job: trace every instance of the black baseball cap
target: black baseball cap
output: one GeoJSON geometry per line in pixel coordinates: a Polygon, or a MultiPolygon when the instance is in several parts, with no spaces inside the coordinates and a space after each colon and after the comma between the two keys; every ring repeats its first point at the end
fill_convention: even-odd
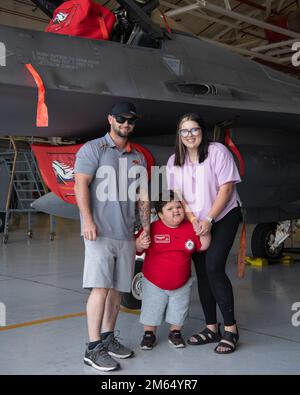
{"type": "Polygon", "coordinates": [[[134,104],[133,104],[129,102],[119,102],[115,104],[111,110],[110,115],[116,116],[120,115],[124,116],[128,116],[136,118],[140,118],[139,117],[136,112],[136,108],[135,108],[134,104]]]}

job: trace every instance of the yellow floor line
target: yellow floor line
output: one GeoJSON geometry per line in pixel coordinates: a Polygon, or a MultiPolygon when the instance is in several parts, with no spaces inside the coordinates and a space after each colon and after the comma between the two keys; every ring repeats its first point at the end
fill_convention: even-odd
{"type": "MultiPolygon", "coordinates": [[[[0,332],[5,331],[26,327],[43,324],[46,323],[72,318],[87,316],[85,312],[80,312],[82,313],[77,313],[60,316],[52,317],[47,318],[33,321],[20,323],[6,326],[2,327],[0,325],[0,332]]],[[[122,306],[121,305],[120,311],[123,312],[127,313],[136,314],[136,315],[140,314],[140,310],[134,310],[128,309],[122,306]]]]}
{"type": "Polygon", "coordinates": [[[87,313],[83,312],[82,313],[78,313],[61,316],[45,318],[46,319],[36,320],[34,321],[21,323],[0,327],[0,332],[2,331],[6,331],[19,328],[31,326],[38,325],[50,322],[62,320],[70,318],[81,317],[87,315],[85,314],[87,313]]]}
{"type": "Polygon", "coordinates": [[[129,309],[123,306],[121,306],[120,309],[121,313],[122,312],[133,314],[138,315],[140,314],[140,310],[136,309],[137,310],[133,309],[129,309]]]}

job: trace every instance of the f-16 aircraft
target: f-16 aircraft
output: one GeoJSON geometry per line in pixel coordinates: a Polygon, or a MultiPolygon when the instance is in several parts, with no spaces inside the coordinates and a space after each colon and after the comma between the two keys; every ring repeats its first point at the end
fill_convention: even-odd
{"type": "MultiPolygon", "coordinates": [[[[210,128],[212,140],[224,142],[226,134],[237,148],[234,154],[238,164],[244,167],[243,182],[237,187],[246,213],[246,222],[259,224],[253,233],[252,246],[254,255],[276,256],[282,252],[282,241],[289,235],[290,229],[278,221],[300,218],[300,158],[299,154],[300,138],[299,130],[300,118],[300,81],[185,32],[174,31],[155,25],[148,14],[158,4],[154,2],[141,7],[132,0],[119,0],[121,7],[125,8],[129,24],[109,41],[100,41],[8,27],[0,25],[0,38],[6,49],[6,67],[0,67],[0,135],[55,137],[71,138],[83,142],[90,138],[102,136],[108,131],[107,114],[115,102],[121,100],[133,102],[142,116],[137,125],[135,135],[132,139],[150,150],[158,165],[165,164],[173,149],[177,121],[182,114],[193,112],[200,113],[210,128]],[[48,120],[43,126],[37,122],[38,85],[44,88],[42,95],[48,110],[48,120]],[[27,65],[32,66],[39,77],[35,80],[27,65]]],[[[53,199],[56,199],[55,212],[63,216],[65,211],[72,217],[69,205],[51,194],[51,203],[44,198],[35,206],[43,211],[51,212],[53,199]]],[[[33,1],[50,16],[61,1],[49,1],[38,0],[33,1]]],[[[74,205],[74,216],[78,214],[74,205]]]]}

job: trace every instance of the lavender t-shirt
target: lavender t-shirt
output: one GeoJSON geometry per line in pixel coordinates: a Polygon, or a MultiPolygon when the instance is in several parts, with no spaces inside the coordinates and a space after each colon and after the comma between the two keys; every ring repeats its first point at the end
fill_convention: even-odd
{"type": "MultiPolygon", "coordinates": [[[[227,148],[221,143],[210,143],[208,150],[208,155],[204,162],[193,164],[187,155],[185,163],[182,167],[174,165],[175,153],[170,157],[167,164],[167,178],[168,188],[175,191],[178,190],[182,193],[191,210],[199,220],[203,220],[208,214],[215,200],[220,187],[224,184],[230,182],[239,183],[241,180],[237,167],[231,154],[227,148]]],[[[233,192],[226,206],[216,219],[217,221],[223,218],[226,214],[241,202],[235,187],[233,192]]]]}

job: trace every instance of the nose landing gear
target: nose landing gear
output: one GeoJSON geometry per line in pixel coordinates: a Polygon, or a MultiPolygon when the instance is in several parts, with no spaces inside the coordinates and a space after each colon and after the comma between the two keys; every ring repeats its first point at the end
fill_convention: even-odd
{"type": "Polygon", "coordinates": [[[134,276],[132,282],[131,292],[127,293],[122,293],[122,299],[121,304],[128,309],[134,310],[136,309],[140,309],[141,307],[142,291],[142,280],[143,276],[142,271],[143,260],[139,259],[136,259],[135,264],[135,271],[134,276]]]}
{"type": "Polygon", "coordinates": [[[289,220],[276,223],[266,223],[258,224],[255,228],[252,234],[251,245],[252,253],[254,257],[258,257],[265,258],[271,260],[281,259],[284,251],[284,241],[295,233],[295,228],[300,228],[300,221],[296,220],[294,221],[289,220]]]}
{"type": "Polygon", "coordinates": [[[270,259],[278,259],[282,256],[284,245],[282,241],[279,245],[276,239],[277,225],[276,223],[264,223],[262,224],[258,224],[255,228],[252,234],[251,245],[252,253],[254,257],[260,257],[270,259]]]}

